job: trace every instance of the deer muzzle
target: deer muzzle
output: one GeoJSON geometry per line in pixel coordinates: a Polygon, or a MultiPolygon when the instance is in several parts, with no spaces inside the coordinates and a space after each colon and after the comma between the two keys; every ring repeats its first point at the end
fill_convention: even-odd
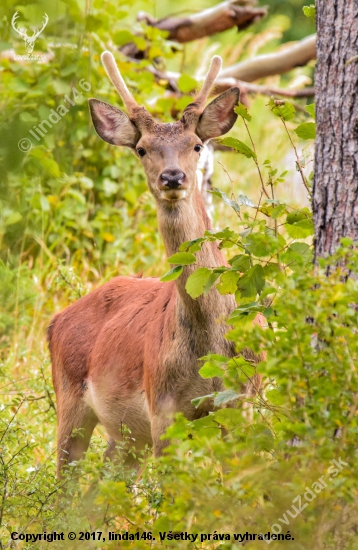
{"type": "Polygon", "coordinates": [[[160,177],[161,183],[162,188],[170,190],[176,189],[180,189],[184,184],[185,179],[185,175],[182,171],[174,169],[176,170],[168,170],[162,173],[160,177]]]}

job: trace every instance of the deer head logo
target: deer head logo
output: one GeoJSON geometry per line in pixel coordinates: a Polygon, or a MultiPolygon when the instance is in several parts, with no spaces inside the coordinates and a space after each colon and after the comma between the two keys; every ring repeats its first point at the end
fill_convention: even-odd
{"type": "Polygon", "coordinates": [[[16,22],[19,17],[19,13],[20,12],[16,11],[12,18],[12,21],[11,21],[13,29],[18,33],[25,42],[26,46],[27,54],[32,54],[36,40],[45,28],[47,24],[49,19],[47,14],[45,13],[43,18],[44,20],[41,30],[34,30],[32,36],[28,36],[26,28],[22,27],[17,27],[16,22]]]}

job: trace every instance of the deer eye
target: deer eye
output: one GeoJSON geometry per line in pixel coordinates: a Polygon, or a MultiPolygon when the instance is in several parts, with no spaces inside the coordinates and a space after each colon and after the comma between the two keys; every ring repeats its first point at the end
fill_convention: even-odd
{"type": "Polygon", "coordinates": [[[142,157],[146,154],[146,150],[143,148],[139,147],[137,150],[137,153],[140,154],[138,155],[142,157]]]}
{"type": "Polygon", "coordinates": [[[202,148],[202,145],[198,144],[194,146],[194,150],[197,152],[200,152],[202,148]]]}

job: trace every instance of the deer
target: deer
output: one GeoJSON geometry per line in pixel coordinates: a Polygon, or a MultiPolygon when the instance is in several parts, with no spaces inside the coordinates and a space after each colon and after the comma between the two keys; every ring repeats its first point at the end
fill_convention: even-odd
{"type": "MultiPolygon", "coordinates": [[[[187,293],[184,285],[196,266],[188,265],[176,280],[161,283],[160,279],[137,276],[118,276],[76,301],[54,317],[48,329],[48,337],[58,416],[58,477],[62,475],[63,467],[83,457],[89,445],[93,430],[98,423],[103,425],[109,437],[109,444],[105,456],[113,460],[118,442],[122,440],[125,466],[135,467],[135,460],[122,437],[123,423],[129,428],[136,450],[141,451],[149,446],[154,448],[154,457],[160,457],[168,443],[163,437],[175,414],[181,411],[190,422],[214,411],[213,399],[206,399],[196,409],[191,400],[222,390],[220,378],[204,379],[199,375],[200,358],[210,353],[234,357],[235,345],[224,337],[228,329],[226,319],[236,306],[234,295],[221,295],[214,286],[207,294],[194,299],[187,293]]],[[[90,113],[95,130],[100,138],[111,145],[128,147],[142,163],[150,191],[155,198],[159,228],[168,257],[177,252],[181,243],[198,238],[212,228],[196,179],[196,167],[205,142],[229,132],[238,117],[233,108],[239,103],[240,91],[236,86],[224,92],[206,106],[206,102],[221,68],[221,57],[214,56],[201,89],[192,103],[187,106],[179,120],[169,123],[157,123],[145,107],[139,106],[125,84],[111,52],[102,53],[102,62],[110,80],[119,94],[128,113],[97,99],[89,99],[90,113]]],[[[211,267],[228,265],[216,242],[205,242],[197,255],[197,264],[211,267]]],[[[260,385],[260,375],[255,374],[246,386],[247,395],[255,395],[260,385]]],[[[246,356],[256,364],[260,357],[247,349],[246,356]]],[[[259,316],[254,322],[261,323],[259,316]]]]}

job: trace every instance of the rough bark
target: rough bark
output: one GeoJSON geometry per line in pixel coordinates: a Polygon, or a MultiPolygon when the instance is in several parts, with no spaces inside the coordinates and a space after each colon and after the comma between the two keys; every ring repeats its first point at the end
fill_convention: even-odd
{"type": "Polygon", "coordinates": [[[315,229],[315,258],[331,255],[339,245],[341,237],[349,237],[358,242],[358,57],[358,0],[316,0],[317,18],[317,67],[315,77],[317,123],[317,133],[315,157],[315,171],[313,191],[313,206],[315,229]]]}

